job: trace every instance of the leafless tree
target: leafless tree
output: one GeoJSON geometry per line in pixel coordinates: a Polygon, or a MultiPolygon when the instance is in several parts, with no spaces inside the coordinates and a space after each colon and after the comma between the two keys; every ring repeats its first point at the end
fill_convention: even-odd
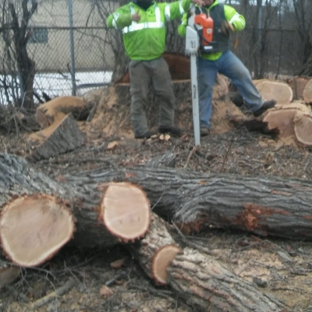
{"type": "Polygon", "coordinates": [[[1,70],[4,75],[1,83],[6,92],[7,100],[12,101],[16,105],[22,106],[26,109],[30,109],[34,107],[33,96],[33,85],[35,73],[35,63],[29,56],[27,50],[27,43],[32,33],[32,30],[28,28],[29,21],[37,9],[38,3],[34,0],[16,0],[14,1],[2,0],[1,11],[2,36],[4,44],[4,49],[3,53],[2,66],[1,70]]]}

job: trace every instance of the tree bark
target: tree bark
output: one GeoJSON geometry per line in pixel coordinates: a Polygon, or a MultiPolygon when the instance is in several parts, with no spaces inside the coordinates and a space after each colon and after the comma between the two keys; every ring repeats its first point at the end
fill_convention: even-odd
{"type": "Polygon", "coordinates": [[[250,311],[263,312],[281,311],[285,306],[277,300],[267,296],[250,283],[230,272],[226,267],[209,255],[200,253],[199,251],[186,248],[182,250],[178,247],[168,231],[165,222],[154,214],[151,223],[149,233],[140,241],[134,244],[128,244],[127,246],[148,276],[156,281],[156,283],[167,284],[184,300],[198,311],[217,311],[246,312],[250,311]],[[175,246],[176,250],[172,250],[175,246]]]}
{"type": "Polygon", "coordinates": [[[83,145],[85,141],[85,137],[78,125],[76,121],[71,114],[65,115],[59,112],[58,117],[53,124],[39,132],[33,133],[28,137],[28,142],[32,145],[33,151],[29,158],[29,159],[33,160],[48,159],[56,156],[73,150],[83,145]]]}
{"type": "Polygon", "coordinates": [[[232,175],[210,175],[166,168],[166,169],[139,167],[131,169],[116,169],[109,171],[84,173],[65,177],[68,183],[73,184],[78,192],[93,185],[114,181],[126,181],[140,185],[147,194],[154,212],[167,218],[171,218],[178,222],[189,225],[192,229],[197,230],[210,225],[215,227],[237,229],[246,231],[265,236],[269,235],[286,238],[297,239],[311,239],[312,213],[311,205],[312,195],[312,182],[279,178],[251,177],[232,175]]]}
{"type": "Polygon", "coordinates": [[[39,193],[50,194],[56,194],[64,200],[68,200],[73,208],[77,223],[77,229],[74,239],[78,240],[81,246],[106,246],[115,244],[116,240],[102,227],[97,227],[97,210],[103,194],[101,187],[109,182],[129,182],[140,186],[146,193],[153,211],[160,215],[171,218],[178,222],[190,225],[195,231],[212,224],[214,227],[238,229],[266,236],[269,235],[294,239],[311,239],[312,211],[310,203],[312,196],[312,184],[308,181],[295,180],[272,177],[250,177],[226,174],[211,175],[167,168],[166,169],[141,167],[129,169],[117,169],[99,172],[93,171],[60,177],[55,181],[31,168],[22,158],[0,153],[0,206],[8,202],[14,195],[39,193]]]}
{"type": "Polygon", "coordinates": [[[40,172],[36,171],[22,158],[7,154],[0,154],[0,208],[15,198],[21,197],[22,195],[45,194],[54,196],[68,202],[69,206],[73,211],[75,218],[77,219],[73,242],[78,244],[82,247],[91,247],[100,246],[107,247],[119,243],[118,238],[112,235],[98,220],[98,208],[102,198],[102,191],[93,192],[92,189],[98,187],[97,182],[94,186],[90,180],[89,187],[83,191],[82,188],[78,191],[68,183],[63,183],[52,179],[40,172]]]}

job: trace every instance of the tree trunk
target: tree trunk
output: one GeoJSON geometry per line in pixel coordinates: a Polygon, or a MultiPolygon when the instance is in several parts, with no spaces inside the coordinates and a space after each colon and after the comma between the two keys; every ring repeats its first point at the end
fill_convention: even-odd
{"type": "Polygon", "coordinates": [[[154,212],[167,218],[171,218],[178,222],[187,225],[192,229],[197,230],[210,225],[220,228],[229,228],[247,231],[265,236],[269,235],[294,239],[312,238],[311,228],[312,224],[312,211],[310,203],[312,199],[312,182],[278,178],[273,177],[267,178],[249,177],[234,175],[210,175],[166,168],[166,169],[139,167],[131,169],[120,169],[102,172],[90,172],[65,177],[68,183],[75,185],[77,192],[84,190],[92,185],[112,181],[125,181],[139,185],[147,194],[154,212]]]}
{"type": "Polygon", "coordinates": [[[156,283],[167,284],[184,300],[194,307],[196,307],[196,311],[229,311],[246,312],[251,311],[262,312],[281,311],[284,305],[273,298],[267,296],[260,291],[253,285],[232,273],[213,257],[188,248],[182,250],[178,247],[169,233],[163,220],[154,215],[151,222],[149,233],[140,241],[134,244],[128,244],[127,246],[148,276],[156,281],[156,283]]]}

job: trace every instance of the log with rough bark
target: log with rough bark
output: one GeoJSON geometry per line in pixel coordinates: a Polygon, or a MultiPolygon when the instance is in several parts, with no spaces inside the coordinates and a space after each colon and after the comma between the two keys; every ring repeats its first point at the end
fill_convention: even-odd
{"type": "Polygon", "coordinates": [[[167,169],[139,167],[130,169],[117,169],[100,172],[89,172],[81,174],[66,176],[67,183],[74,185],[77,191],[86,189],[89,183],[103,183],[111,181],[126,181],[140,185],[147,194],[154,212],[162,216],[173,219],[177,222],[187,225],[195,231],[205,228],[209,225],[220,228],[243,230],[265,236],[269,235],[286,238],[297,239],[311,239],[312,213],[311,205],[312,195],[312,183],[305,181],[286,179],[272,177],[268,178],[252,177],[244,177],[237,175],[211,175],[168,168],[167,169]]]}
{"type": "Polygon", "coordinates": [[[150,206],[145,194],[140,188],[130,184],[120,183],[93,183],[90,179],[86,186],[85,190],[77,190],[75,185],[53,180],[42,173],[34,170],[24,159],[9,154],[0,154],[0,207],[3,207],[0,222],[1,227],[0,236],[3,250],[14,263],[24,266],[35,266],[50,258],[73,236],[73,215],[77,221],[74,238],[71,242],[82,247],[107,247],[117,244],[121,240],[125,241],[135,239],[135,235],[141,236],[145,234],[149,224],[150,212],[150,206]],[[105,226],[103,222],[103,210],[104,212],[105,226]]]}
{"type": "Polygon", "coordinates": [[[76,121],[71,114],[66,115],[60,114],[57,119],[55,119],[53,124],[46,128],[38,132],[30,134],[27,140],[32,147],[33,151],[28,158],[34,160],[46,159],[57,156],[57,155],[71,151],[83,145],[85,141],[85,138],[76,121]]]}
{"type": "Polygon", "coordinates": [[[283,82],[266,80],[267,79],[263,79],[261,80],[255,80],[254,83],[255,85],[262,97],[265,101],[274,99],[280,104],[287,104],[292,102],[293,98],[293,92],[289,85],[288,84],[283,82]]]}
{"type": "Polygon", "coordinates": [[[62,177],[57,182],[38,172],[34,171],[22,158],[0,153],[0,207],[10,201],[14,195],[39,193],[48,194],[57,194],[59,198],[69,201],[73,208],[73,213],[77,221],[77,230],[74,237],[82,247],[105,246],[113,245],[118,239],[114,241],[112,235],[102,227],[98,227],[98,210],[103,194],[103,188],[107,183],[120,181],[132,183],[140,186],[146,193],[153,210],[159,214],[173,219],[177,222],[189,224],[195,229],[211,225],[222,228],[230,228],[243,230],[263,235],[269,235],[287,238],[311,239],[312,211],[310,203],[312,196],[312,183],[305,181],[277,178],[244,177],[236,175],[212,175],[169,168],[149,168],[141,166],[136,168],[110,170],[78,173],[62,177]]]}
{"type": "Polygon", "coordinates": [[[168,284],[184,300],[193,306],[198,311],[230,311],[245,312],[249,311],[264,312],[281,311],[285,306],[279,301],[267,296],[250,283],[232,273],[223,265],[211,256],[189,248],[181,249],[177,245],[169,233],[166,225],[164,221],[155,215],[153,215],[149,232],[143,239],[135,244],[126,245],[130,250],[148,276],[153,279],[159,284],[168,284]]]}

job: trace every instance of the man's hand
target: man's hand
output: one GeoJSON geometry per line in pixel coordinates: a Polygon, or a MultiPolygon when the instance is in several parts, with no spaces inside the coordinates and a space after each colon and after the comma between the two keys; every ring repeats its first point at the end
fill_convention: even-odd
{"type": "Polygon", "coordinates": [[[192,2],[200,6],[204,6],[204,4],[205,4],[203,0],[192,0],[192,2]]]}
{"type": "Polygon", "coordinates": [[[141,16],[140,17],[139,12],[136,12],[136,13],[132,15],[132,21],[136,21],[137,22],[140,20],[141,16]]]}
{"type": "Polygon", "coordinates": [[[234,29],[233,25],[228,22],[229,21],[223,20],[221,23],[221,30],[226,36],[230,36],[230,32],[233,31],[234,31],[234,29]]]}

